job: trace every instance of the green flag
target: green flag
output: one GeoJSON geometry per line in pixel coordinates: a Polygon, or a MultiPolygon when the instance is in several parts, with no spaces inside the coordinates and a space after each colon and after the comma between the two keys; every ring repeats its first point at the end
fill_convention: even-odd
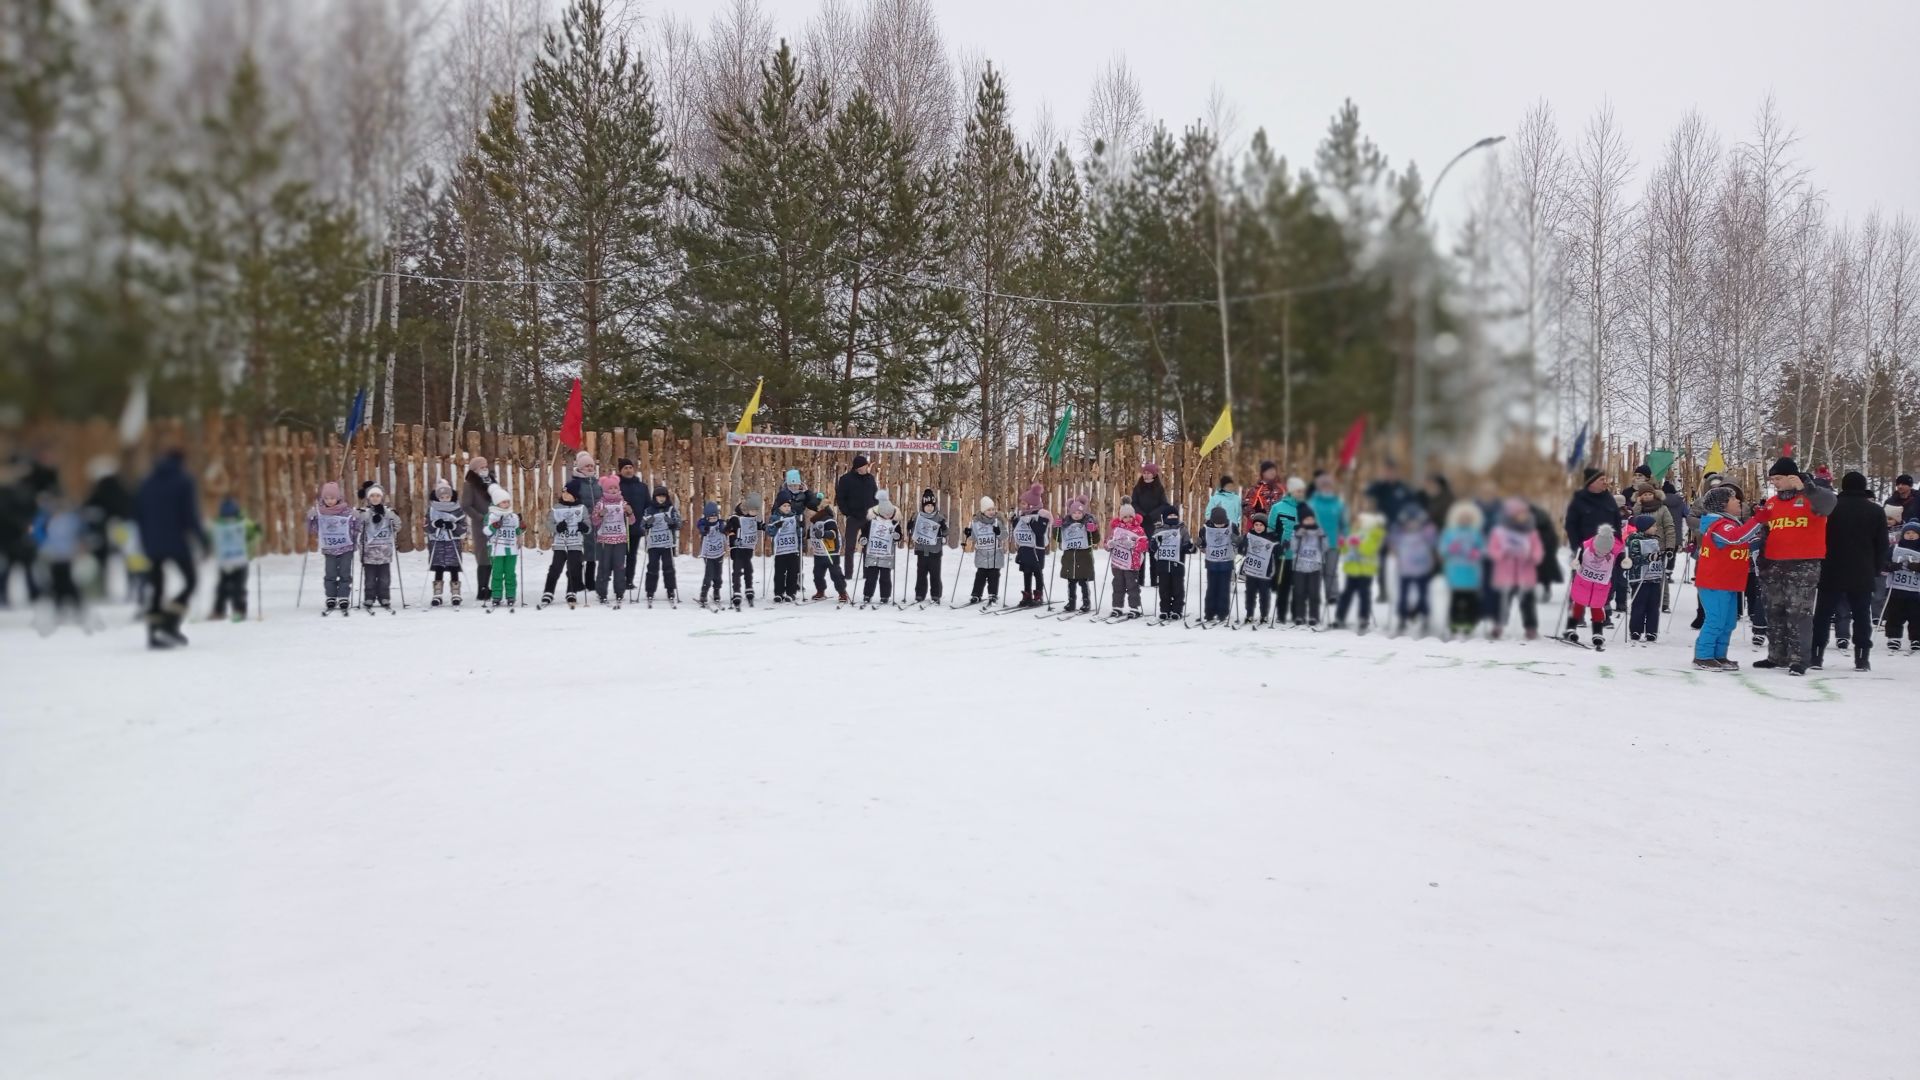
{"type": "Polygon", "coordinates": [[[1668,471],[1678,456],[1673,451],[1664,449],[1656,449],[1649,452],[1647,459],[1647,464],[1651,472],[1653,479],[1657,482],[1665,478],[1668,471]]]}
{"type": "Polygon", "coordinates": [[[1047,445],[1046,451],[1049,462],[1054,465],[1059,465],[1065,448],[1073,416],[1073,408],[1070,402],[1062,415],[1047,445]]]}

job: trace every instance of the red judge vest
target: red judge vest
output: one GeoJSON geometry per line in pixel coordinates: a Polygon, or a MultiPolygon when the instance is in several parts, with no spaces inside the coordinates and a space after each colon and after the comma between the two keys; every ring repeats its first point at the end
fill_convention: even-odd
{"type": "Polygon", "coordinates": [[[1827,517],[1815,514],[1804,492],[1796,492],[1790,496],[1774,495],[1762,504],[1756,516],[1767,521],[1769,529],[1762,552],[1767,560],[1795,560],[1824,559],[1826,552],[1827,517]]]}
{"type": "Polygon", "coordinates": [[[1745,531],[1747,526],[1729,517],[1721,516],[1715,520],[1700,540],[1695,569],[1696,587],[1739,592],[1745,590],[1751,565],[1749,551],[1745,544],[1722,547],[1714,544],[1712,538],[1717,535],[1724,540],[1730,540],[1745,531]]]}

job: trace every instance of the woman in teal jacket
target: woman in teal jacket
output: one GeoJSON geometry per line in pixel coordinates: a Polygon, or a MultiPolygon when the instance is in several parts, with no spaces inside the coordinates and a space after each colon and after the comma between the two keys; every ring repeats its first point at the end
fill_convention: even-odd
{"type": "MultiPolygon", "coordinates": [[[[1331,549],[1337,551],[1349,523],[1343,500],[1336,494],[1334,476],[1325,470],[1316,473],[1308,503],[1327,538],[1331,549]]],[[[1340,590],[1336,560],[1329,563],[1324,576],[1326,605],[1330,608],[1336,603],[1340,590]]]]}

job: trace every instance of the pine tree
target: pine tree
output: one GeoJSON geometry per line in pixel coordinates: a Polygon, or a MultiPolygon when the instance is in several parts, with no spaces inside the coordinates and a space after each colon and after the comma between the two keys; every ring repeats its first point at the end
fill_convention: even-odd
{"type": "Polygon", "coordinates": [[[923,173],[916,165],[917,152],[911,137],[893,128],[864,88],[857,88],[839,111],[826,135],[825,160],[830,171],[828,215],[833,233],[828,263],[828,326],[836,346],[837,421],[844,431],[912,428],[937,415],[935,359],[951,331],[952,297],[923,283],[938,272],[950,245],[950,228],[939,178],[923,173]]]}
{"type": "Polygon", "coordinates": [[[758,376],[766,377],[763,406],[773,426],[793,432],[825,421],[838,394],[831,366],[836,350],[825,302],[833,175],[823,151],[824,128],[830,117],[830,97],[825,86],[808,87],[793,52],[784,40],[771,60],[763,64],[759,95],[713,120],[722,158],[712,178],[695,178],[693,189],[698,211],[679,235],[689,265],[681,288],[675,354],[681,395],[694,417],[729,423],[752,392],[758,376]]]}
{"type": "MultiPolygon", "coordinates": [[[[670,179],[649,74],[623,38],[609,32],[605,0],[572,0],[558,28],[549,29],[523,89],[530,119],[531,179],[551,199],[552,271],[572,281],[552,289],[559,310],[578,331],[569,351],[578,364],[589,401],[601,402],[603,371],[622,369],[635,352],[629,324],[642,317],[661,293],[660,224],[670,179]]],[[[622,372],[630,390],[637,384],[634,372],[622,372]]]]}
{"type": "Polygon", "coordinates": [[[218,109],[201,119],[200,131],[205,157],[199,169],[177,171],[172,178],[178,209],[170,232],[182,241],[191,313],[188,324],[197,334],[182,346],[183,369],[161,373],[184,383],[193,400],[216,406],[222,402],[253,418],[290,417],[312,427],[334,426],[350,396],[356,375],[343,362],[349,310],[370,256],[351,214],[314,195],[306,182],[289,175],[289,125],[275,115],[257,64],[250,53],[242,56],[218,109]]]}
{"type": "MultiPolygon", "coordinates": [[[[962,371],[976,385],[978,434],[985,445],[996,448],[1007,441],[1007,419],[1026,382],[1026,351],[1030,325],[1027,307],[1002,295],[1017,281],[1019,270],[1029,256],[1037,197],[1034,166],[1009,127],[1009,106],[1001,77],[990,66],[982,75],[955,164],[954,189],[958,277],[968,285],[957,340],[962,371]]],[[[990,458],[989,481],[1001,481],[999,457],[990,458]]]]}
{"type": "MultiPolygon", "coordinates": [[[[1064,144],[1050,156],[1035,216],[1036,241],[1022,272],[1019,291],[1036,296],[1073,299],[1086,285],[1093,252],[1085,202],[1078,174],[1064,144]]],[[[1092,370],[1088,308],[1049,303],[1032,309],[1033,378],[1037,382],[1040,425],[1048,428],[1070,403],[1078,405],[1081,416],[1087,416],[1087,390],[1092,370]]]]}

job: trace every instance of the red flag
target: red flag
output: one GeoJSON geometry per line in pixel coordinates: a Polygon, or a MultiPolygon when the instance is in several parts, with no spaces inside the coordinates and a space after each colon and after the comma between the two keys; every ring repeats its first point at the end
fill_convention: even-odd
{"type": "Polygon", "coordinates": [[[1364,415],[1355,420],[1344,437],[1340,452],[1340,469],[1348,469],[1352,467],[1362,442],[1365,429],[1366,419],[1364,415]]]}
{"type": "Polygon", "coordinates": [[[1793,454],[1793,444],[1787,442],[1783,447],[1781,456],[1790,458],[1793,454]]]}
{"type": "Polygon", "coordinates": [[[584,439],[583,426],[584,414],[581,381],[576,377],[572,382],[572,387],[559,435],[560,443],[571,449],[578,450],[583,447],[584,439]]]}

